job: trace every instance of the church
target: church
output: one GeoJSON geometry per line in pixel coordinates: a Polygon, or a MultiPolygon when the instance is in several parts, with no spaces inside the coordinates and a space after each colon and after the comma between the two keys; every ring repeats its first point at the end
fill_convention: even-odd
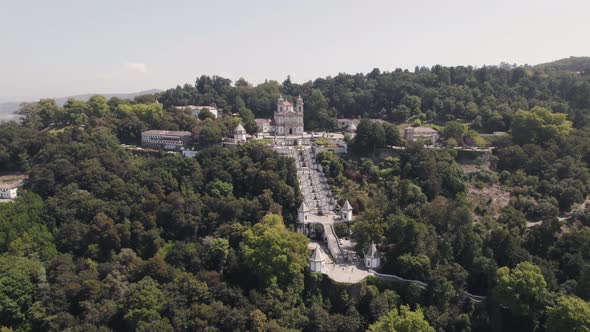
{"type": "Polygon", "coordinates": [[[277,108],[274,114],[271,124],[271,132],[278,136],[298,135],[302,135],[304,132],[303,107],[304,103],[302,97],[298,96],[295,106],[290,102],[283,99],[282,95],[280,95],[277,104],[277,108]]]}

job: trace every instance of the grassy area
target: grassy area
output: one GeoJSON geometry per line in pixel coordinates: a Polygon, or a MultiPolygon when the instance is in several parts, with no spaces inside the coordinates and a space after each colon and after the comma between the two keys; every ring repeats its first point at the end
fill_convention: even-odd
{"type": "Polygon", "coordinates": [[[332,145],[334,140],[330,138],[322,137],[321,138],[317,138],[314,140],[317,145],[321,146],[325,146],[332,145]]]}

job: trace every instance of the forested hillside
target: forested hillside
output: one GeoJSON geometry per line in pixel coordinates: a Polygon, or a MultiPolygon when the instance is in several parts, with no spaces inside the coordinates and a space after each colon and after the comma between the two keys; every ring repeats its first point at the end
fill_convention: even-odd
{"type": "Polygon", "coordinates": [[[567,214],[590,194],[590,76],[578,73],[545,71],[529,67],[439,67],[402,70],[321,78],[302,84],[270,81],[254,86],[241,79],[234,83],[221,77],[199,76],[196,83],[129,100],[96,96],[86,102],[70,100],[61,107],[49,99],[21,108],[22,122],[0,123],[0,171],[26,173],[30,178],[14,203],[0,204],[0,326],[7,331],[364,331],[585,331],[590,327],[590,208],[567,214]],[[240,120],[251,133],[254,117],[271,117],[279,93],[290,99],[301,94],[305,101],[306,129],[335,130],[337,117],[378,118],[389,122],[361,121],[349,155],[341,157],[325,152],[318,157],[339,201],[350,200],[358,219],[336,230],[343,235],[351,229],[360,253],[373,240],[385,258],[382,272],[427,282],[427,288],[373,279],[354,285],[338,284],[307,269],[307,238],[292,231],[300,198],[294,161],[279,155],[261,142],[251,142],[232,149],[216,145],[240,120]],[[439,127],[445,145],[451,146],[479,133],[507,132],[485,143],[495,148],[477,172],[465,173],[455,149],[428,149],[414,143],[382,159],[376,151],[390,145],[402,145],[398,125],[417,122],[439,127]],[[139,144],[141,132],[148,129],[192,130],[198,155],[193,159],[177,154],[126,149],[120,143],[139,144]],[[505,191],[510,199],[497,215],[487,207],[494,198],[479,206],[469,199],[470,189],[492,187],[505,191]],[[223,112],[217,120],[206,114],[198,119],[171,106],[215,104],[223,112]],[[487,297],[481,304],[466,299],[462,289],[487,297]],[[526,223],[542,221],[532,228],[526,223]]]}
{"type": "Polygon", "coordinates": [[[552,71],[559,71],[582,72],[588,72],[590,69],[590,57],[575,57],[571,57],[562,59],[550,62],[537,65],[535,67],[540,69],[552,71]]]}
{"type": "Polygon", "coordinates": [[[302,84],[294,84],[288,79],[281,83],[270,81],[254,86],[241,78],[232,85],[230,80],[219,77],[200,76],[194,85],[179,86],[162,93],[160,100],[166,109],[172,105],[205,105],[214,104],[227,111],[235,112],[244,108],[251,110],[256,117],[271,117],[279,93],[289,96],[301,95],[305,101],[305,124],[307,129],[333,129],[336,125],[335,118],[377,118],[400,123],[416,119],[441,123],[458,119],[472,124],[472,128],[482,132],[503,131],[509,130],[516,109],[528,110],[536,106],[548,108],[556,112],[567,114],[577,127],[584,126],[588,121],[587,111],[590,107],[590,76],[567,72],[549,72],[529,67],[496,66],[479,68],[434,66],[417,68],[412,72],[400,70],[385,72],[375,69],[367,74],[340,74],[334,77],[321,78],[302,84]]]}

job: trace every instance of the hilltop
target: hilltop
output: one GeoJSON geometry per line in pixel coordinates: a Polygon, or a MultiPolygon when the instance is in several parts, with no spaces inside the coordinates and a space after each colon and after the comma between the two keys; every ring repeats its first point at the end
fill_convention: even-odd
{"type": "MultiPolygon", "coordinates": [[[[67,100],[72,98],[78,100],[83,101],[87,101],[91,96],[98,95],[104,96],[107,100],[114,97],[121,99],[132,99],[137,96],[159,93],[163,90],[157,89],[148,90],[130,93],[108,93],[104,94],[98,93],[82,94],[78,95],[55,98],[56,105],[63,106],[67,100]]],[[[23,99],[23,100],[0,102],[0,121],[7,120],[13,120],[19,117],[15,113],[18,109],[19,105],[24,102],[34,102],[34,100],[23,99]]]]}
{"type": "Polygon", "coordinates": [[[579,72],[588,71],[590,68],[590,57],[580,57],[570,56],[569,58],[565,58],[550,62],[536,65],[533,67],[536,68],[543,69],[551,71],[564,71],[579,72]]]}

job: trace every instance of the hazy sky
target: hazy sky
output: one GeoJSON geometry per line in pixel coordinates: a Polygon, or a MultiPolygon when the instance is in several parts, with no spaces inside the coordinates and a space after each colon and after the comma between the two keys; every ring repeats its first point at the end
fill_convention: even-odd
{"type": "Polygon", "coordinates": [[[242,1],[218,0],[212,1],[48,0],[0,0],[0,100],[15,97],[55,97],[86,93],[133,92],[153,88],[163,89],[190,82],[202,74],[215,74],[235,79],[243,77],[252,82],[262,82],[265,78],[283,81],[289,73],[294,81],[303,82],[321,76],[369,71],[376,66],[384,70],[436,64],[481,66],[503,62],[536,64],[574,55],[590,55],[590,0],[584,0],[455,0],[374,1],[368,0],[242,1]]]}

